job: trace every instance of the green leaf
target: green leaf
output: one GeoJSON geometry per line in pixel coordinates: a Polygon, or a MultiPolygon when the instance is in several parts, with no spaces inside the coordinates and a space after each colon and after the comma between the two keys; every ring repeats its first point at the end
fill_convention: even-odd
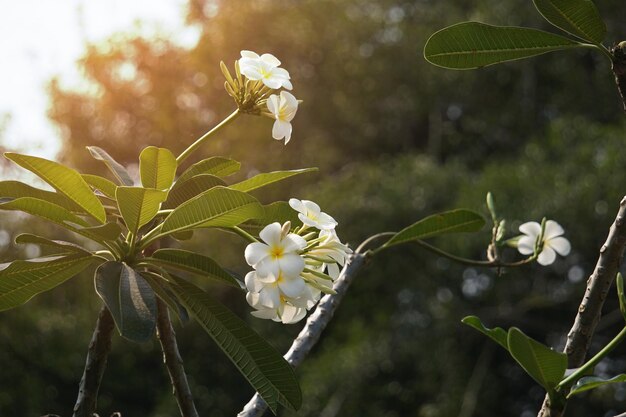
{"type": "Polygon", "coordinates": [[[298,213],[285,202],[279,201],[263,206],[263,215],[245,222],[240,227],[245,230],[245,231],[254,235],[258,235],[263,228],[269,224],[276,222],[283,224],[287,221],[290,221],[294,225],[299,223],[298,213]]]}
{"type": "Polygon", "coordinates": [[[101,223],[106,222],[106,213],[100,201],[94,194],[89,186],[77,171],[52,161],[37,157],[12,153],[5,153],[6,157],[24,168],[36,174],[60,193],[64,195],[81,207],[90,215],[101,223]]]}
{"type": "Polygon", "coordinates": [[[171,233],[198,227],[230,227],[235,226],[249,219],[263,215],[262,207],[257,200],[248,194],[222,187],[216,187],[201,194],[178,207],[165,219],[161,233],[171,233]]]}
{"type": "Polygon", "coordinates": [[[624,280],[622,274],[618,272],[616,278],[616,286],[618,297],[619,302],[620,310],[625,321],[626,319],[626,296],[624,290],[624,280]]]}
{"type": "Polygon", "coordinates": [[[317,168],[306,168],[304,169],[286,171],[278,171],[267,173],[262,173],[241,182],[229,186],[229,188],[243,192],[247,192],[293,176],[309,172],[317,171],[317,168]]]}
{"type": "Polygon", "coordinates": [[[553,51],[581,47],[580,43],[558,35],[534,29],[514,27],[503,27],[488,25],[476,22],[464,22],[443,29],[433,34],[428,40],[424,49],[425,60],[435,65],[451,69],[472,69],[508,61],[530,57],[553,51]]]}
{"type": "Polygon", "coordinates": [[[210,157],[199,162],[191,166],[181,174],[177,181],[182,182],[190,178],[200,174],[208,174],[223,177],[233,174],[239,171],[240,167],[240,163],[234,160],[222,157],[210,157]]]}
{"type": "Polygon", "coordinates": [[[167,280],[157,273],[147,271],[140,273],[146,280],[148,282],[158,298],[165,302],[172,311],[176,312],[181,324],[186,324],[189,320],[189,315],[187,311],[179,302],[176,297],[166,285],[167,280]]]}
{"type": "Polygon", "coordinates": [[[167,148],[160,148],[153,146],[148,146],[140,153],[140,173],[142,185],[146,188],[151,188],[161,190],[168,190],[173,183],[175,177],[177,166],[176,157],[167,148]]]}
{"type": "Polygon", "coordinates": [[[117,223],[110,222],[103,225],[95,226],[91,227],[77,228],[71,229],[71,230],[97,242],[111,241],[116,239],[120,237],[122,230],[121,226],[117,223]]]}
{"type": "Polygon", "coordinates": [[[588,0],[533,0],[535,6],[546,20],[558,28],[584,40],[599,44],[603,41],[606,36],[606,27],[596,7],[592,1],[588,0]]]}
{"type": "Polygon", "coordinates": [[[389,246],[416,240],[420,240],[444,234],[464,232],[474,232],[478,231],[484,226],[485,222],[482,216],[472,211],[464,209],[457,209],[429,216],[400,231],[384,244],[384,246],[389,246]]]}
{"type": "Polygon", "coordinates": [[[94,278],[96,291],[110,310],[119,331],[122,336],[132,341],[143,342],[149,339],[154,333],[156,322],[156,296],[150,285],[140,274],[124,263],[113,261],[108,261],[97,268],[94,278]]]}
{"type": "Polygon", "coordinates": [[[567,355],[553,350],[541,343],[529,337],[517,328],[514,327],[508,330],[508,345],[510,353],[526,372],[551,394],[556,386],[562,379],[567,368],[567,355]]]}
{"type": "Polygon", "coordinates": [[[92,187],[97,190],[101,192],[106,196],[114,200],[117,186],[112,182],[105,178],[96,175],[86,174],[82,174],[82,178],[92,187]]]}
{"type": "Polygon", "coordinates": [[[216,176],[208,174],[201,174],[190,178],[182,182],[178,180],[170,191],[167,199],[163,206],[166,209],[171,209],[176,207],[196,196],[208,190],[217,186],[225,186],[226,184],[223,180],[216,176]]]}
{"type": "Polygon", "coordinates": [[[84,270],[95,258],[90,255],[76,253],[66,256],[61,256],[38,258],[25,261],[20,260],[0,265],[0,312],[23,304],[37,294],[52,289],[84,270]]]}
{"type": "Polygon", "coordinates": [[[64,252],[68,252],[79,253],[85,255],[90,255],[91,253],[86,249],[76,244],[69,242],[58,240],[52,240],[39,236],[31,234],[19,234],[15,239],[15,244],[36,244],[42,246],[46,246],[58,249],[60,249],[64,252]]]}
{"type": "Polygon", "coordinates": [[[171,287],[181,302],[213,339],[266,402],[275,414],[279,404],[295,411],[300,407],[302,401],[300,388],[293,369],[284,359],[280,353],[250,328],[243,321],[201,289],[179,278],[172,276],[173,282],[171,287]]]}
{"type": "Polygon", "coordinates": [[[85,213],[84,209],[63,195],[58,193],[39,189],[17,181],[0,181],[0,202],[3,202],[22,197],[30,197],[35,198],[53,203],[73,212],[85,213]]]}
{"type": "Polygon", "coordinates": [[[167,193],[164,191],[139,187],[129,187],[121,186],[117,188],[116,198],[120,212],[130,232],[136,234],[138,229],[154,218],[158,211],[163,200],[167,197],[167,193]]]}
{"type": "Polygon", "coordinates": [[[128,186],[133,186],[134,182],[125,168],[111,157],[107,152],[100,148],[96,146],[87,146],[88,150],[94,159],[104,162],[109,169],[117,179],[121,185],[128,186]]]}
{"type": "Polygon", "coordinates": [[[84,220],[62,207],[53,203],[35,198],[29,197],[24,197],[0,204],[0,210],[12,210],[21,211],[51,221],[69,229],[73,228],[72,224],[88,227],[88,223],[84,220]]]}
{"type": "Polygon", "coordinates": [[[171,267],[225,283],[240,289],[241,287],[240,283],[231,275],[220,267],[213,259],[197,253],[183,250],[166,248],[168,249],[160,249],[154,252],[151,258],[145,259],[152,263],[166,267],[171,267]]]}
{"type": "Polygon", "coordinates": [[[462,323],[463,323],[477,330],[493,340],[501,346],[508,351],[507,333],[503,328],[497,327],[492,329],[486,328],[479,318],[475,316],[468,316],[462,319],[462,323]]]}
{"type": "Polygon", "coordinates": [[[599,377],[591,376],[581,378],[572,388],[567,397],[567,398],[598,387],[601,386],[610,384],[626,382],[626,374],[621,374],[609,379],[604,379],[599,377]]]}

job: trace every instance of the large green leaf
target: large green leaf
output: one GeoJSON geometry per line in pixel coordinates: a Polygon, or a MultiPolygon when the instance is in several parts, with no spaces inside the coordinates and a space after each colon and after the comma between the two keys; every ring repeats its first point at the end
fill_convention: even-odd
{"type": "Polygon", "coordinates": [[[513,327],[508,330],[508,345],[510,353],[526,372],[551,394],[555,386],[560,382],[564,375],[567,368],[567,355],[553,350],[541,343],[529,337],[517,328],[513,327]]]}
{"type": "Polygon", "coordinates": [[[154,218],[158,211],[161,203],[165,200],[168,194],[164,191],[139,187],[129,187],[121,186],[117,188],[116,198],[120,212],[130,232],[136,234],[138,229],[154,218]]]}
{"type": "Polygon", "coordinates": [[[225,186],[226,184],[222,179],[216,176],[208,174],[200,174],[181,182],[179,179],[170,191],[167,199],[163,206],[166,209],[171,209],[176,207],[196,196],[208,190],[217,186],[225,186]]]}
{"type": "Polygon", "coordinates": [[[606,36],[606,27],[596,7],[592,1],[588,0],[533,0],[536,7],[546,20],[555,26],[573,35],[588,41],[598,44],[602,42],[606,36]]]}
{"type": "Polygon", "coordinates": [[[223,177],[233,174],[239,171],[240,167],[240,163],[234,160],[222,157],[210,157],[192,165],[180,175],[177,181],[182,182],[194,176],[202,174],[208,174],[223,177]]]}
{"type": "Polygon", "coordinates": [[[79,253],[85,255],[90,255],[90,252],[86,249],[74,243],[58,240],[51,240],[44,237],[39,236],[31,234],[19,234],[15,239],[15,244],[34,244],[42,246],[45,246],[61,250],[61,252],[68,252],[79,253]]]}
{"type": "Polygon", "coordinates": [[[5,153],[6,157],[26,169],[36,174],[59,192],[67,197],[83,209],[102,224],[106,221],[106,214],[104,208],[89,186],[77,171],[60,164],[56,162],[37,157],[12,153],[5,153]]]}
{"type": "Polygon", "coordinates": [[[140,173],[142,185],[146,188],[151,188],[161,190],[168,190],[171,186],[175,177],[177,166],[176,157],[167,148],[160,148],[153,146],[149,146],[142,151],[140,155],[140,173]]]}
{"type": "Polygon", "coordinates": [[[601,377],[592,376],[584,377],[577,381],[567,396],[567,398],[598,387],[600,386],[617,383],[621,383],[626,382],[626,374],[621,374],[616,376],[609,379],[599,378],[601,377]]]}
{"type": "Polygon", "coordinates": [[[21,197],[31,197],[50,202],[65,208],[70,211],[84,213],[84,209],[63,195],[58,193],[39,189],[17,181],[0,181],[0,202],[4,202],[21,197]]]}
{"type": "Polygon", "coordinates": [[[171,233],[198,227],[226,227],[235,226],[251,218],[259,217],[263,215],[262,207],[256,199],[245,193],[222,187],[216,187],[197,196],[178,207],[165,219],[162,229],[162,233],[171,233]]]}
{"type": "Polygon", "coordinates": [[[506,331],[502,328],[498,327],[492,329],[486,328],[479,318],[475,316],[468,316],[462,319],[462,323],[463,323],[477,330],[487,336],[493,340],[501,346],[508,351],[508,342],[507,340],[508,336],[506,331]]]}
{"type": "Polygon", "coordinates": [[[201,289],[177,277],[172,277],[173,281],[171,287],[181,302],[213,339],[246,378],[253,387],[267,403],[275,414],[279,404],[296,411],[301,405],[301,392],[293,369],[276,350],[251,329],[238,317],[201,289]]]}
{"type": "Polygon", "coordinates": [[[304,169],[286,171],[278,171],[267,173],[262,173],[238,183],[231,185],[229,188],[240,191],[247,192],[293,176],[309,172],[317,171],[317,168],[306,168],[304,169]]]}
{"type": "Polygon", "coordinates": [[[122,227],[117,223],[110,222],[103,225],[88,227],[77,228],[69,229],[97,242],[111,241],[119,238],[122,231],[122,227]]]}
{"type": "Polygon", "coordinates": [[[411,241],[424,239],[444,234],[464,232],[474,232],[478,231],[484,226],[485,222],[482,216],[472,211],[464,209],[457,209],[429,216],[415,223],[400,231],[384,244],[384,246],[389,246],[411,241]]]}
{"type": "Polygon", "coordinates": [[[110,310],[119,331],[123,337],[136,342],[142,342],[148,340],[154,333],[156,322],[156,296],[150,285],[140,274],[124,263],[113,261],[108,261],[97,268],[94,278],[96,291],[110,310]]]}
{"type": "Polygon", "coordinates": [[[173,293],[167,286],[166,279],[160,274],[148,271],[140,272],[140,273],[150,285],[157,296],[159,298],[166,303],[171,310],[177,313],[181,324],[186,324],[189,320],[189,315],[186,309],[182,306],[173,293]]]}
{"type": "Polygon", "coordinates": [[[0,210],[10,210],[21,211],[36,216],[40,217],[58,224],[66,228],[71,229],[75,225],[86,227],[90,225],[83,219],[70,212],[65,208],[50,202],[36,198],[28,197],[24,197],[0,204],[0,210]]]}
{"type": "Polygon", "coordinates": [[[256,235],[266,226],[274,222],[278,222],[282,224],[288,221],[295,225],[299,223],[298,212],[291,208],[287,202],[279,201],[263,206],[263,210],[264,214],[260,217],[252,219],[239,226],[249,233],[256,235]]]}
{"type": "Polygon", "coordinates": [[[125,168],[114,159],[104,150],[96,146],[87,146],[88,150],[94,159],[104,162],[105,164],[117,179],[121,185],[128,186],[133,186],[134,182],[125,168]]]}
{"type": "Polygon", "coordinates": [[[443,29],[433,34],[428,40],[424,49],[424,55],[427,61],[435,65],[451,69],[473,69],[498,63],[530,57],[553,51],[581,47],[580,43],[558,35],[534,29],[514,27],[500,27],[474,22],[464,22],[443,29]]]}
{"type": "Polygon", "coordinates": [[[112,182],[105,178],[96,175],[86,174],[82,174],[83,179],[91,186],[101,192],[106,196],[114,200],[117,186],[112,182]]]}
{"type": "Polygon", "coordinates": [[[166,267],[170,267],[192,273],[204,277],[217,280],[235,287],[241,288],[240,284],[234,277],[224,270],[212,259],[206,256],[193,252],[183,250],[166,248],[155,251],[147,261],[166,267]]]}
{"type": "Polygon", "coordinates": [[[21,305],[37,294],[51,289],[55,287],[84,270],[95,258],[89,254],[77,253],[66,256],[59,256],[33,259],[25,261],[20,260],[0,265],[0,311],[5,310],[21,305]]]}

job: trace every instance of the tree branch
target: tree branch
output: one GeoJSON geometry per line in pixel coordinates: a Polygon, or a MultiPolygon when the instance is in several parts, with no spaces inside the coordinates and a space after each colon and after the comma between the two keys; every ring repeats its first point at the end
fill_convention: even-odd
{"type": "Polygon", "coordinates": [[[89,345],[85,368],[80,383],[78,397],[74,409],[73,417],[92,417],[96,409],[98,392],[104,371],[106,366],[107,358],[111,348],[111,341],[113,330],[115,326],[112,316],[106,306],[103,306],[101,310],[89,345]]]}
{"type": "Polygon", "coordinates": [[[623,106],[624,111],[626,111],[626,42],[620,42],[619,44],[610,49],[610,53],[612,56],[612,70],[614,74],[619,93],[622,100],[623,106]]]}
{"type": "Polygon", "coordinates": [[[164,361],[168,372],[173,389],[173,393],[176,398],[182,417],[198,417],[198,415],[184,369],[183,362],[178,348],[174,330],[170,318],[167,306],[161,299],[157,298],[157,334],[162,348],[164,361]]]}
{"type": "MultiPolygon", "coordinates": [[[[584,363],[587,352],[597,324],[600,318],[602,308],[608,292],[620,266],[626,244],[626,196],[620,203],[620,207],[615,220],[611,227],[606,241],[601,248],[598,260],[594,270],[587,282],[587,287],[583,298],[581,302],[573,325],[567,336],[567,341],[564,351],[568,356],[568,368],[578,368],[584,363]]],[[[547,396],[537,417],[560,417],[564,410],[564,404],[550,404],[547,396]]]]}
{"type": "MultiPolygon", "coordinates": [[[[321,334],[332,318],[335,312],[345,295],[356,274],[365,263],[369,257],[368,252],[364,254],[357,251],[348,259],[333,287],[336,292],[334,295],[328,294],[323,297],[319,303],[316,309],[308,318],[306,324],[292,344],[289,350],[283,357],[295,368],[300,365],[320,338],[321,334]]],[[[238,417],[261,417],[267,408],[267,405],[257,392],[238,415],[238,417]]]]}

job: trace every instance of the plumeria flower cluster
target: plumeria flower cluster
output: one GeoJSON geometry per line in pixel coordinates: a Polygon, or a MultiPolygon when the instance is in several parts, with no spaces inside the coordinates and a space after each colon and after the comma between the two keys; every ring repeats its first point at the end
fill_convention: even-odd
{"type": "Polygon", "coordinates": [[[527,222],[521,225],[518,230],[523,234],[517,238],[517,249],[523,255],[531,255],[537,253],[537,260],[539,264],[546,266],[552,264],[556,259],[556,253],[562,256],[566,256],[570,253],[571,247],[570,242],[563,236],[564,230],[558,223],[552,220],[547,220],[544,226],[537,222],[527,222]]]}
{"type": "Polygon", "coordinates": [[[246,113],[267,116],[274,120],[272,135],[274,139],[279,140],[284,139],[286,145],[291,138],[292,130],[291,122],[295,116],[299,102],[292,93],[282,90],[279,94],[275,94],[281,87],[289,91],[293,88],[288,71],[280,67],[281,63],[274,55],[267,53],[260,55],[252,51],[242,50],[240,59],[235,62],[235,77],[232,76],[223,62],[219,64],[226,79],[225,88],[228,93],[235,101],[240,111],[246,113]]]}
{"type": "Polygon", "coordinates": [[[258,318],[270,319],[287,324],[300,321],[319,300],[322,293],[333,293],[332,284],[339,277],[340,267],[344,265],[352,250],[340,241],[335,232],[337,222],[329,215],[323,212],[316,203],[306,200],[290,199],[289,204],[297,212],[302,224],[292,231],[290,221],[282,225],[277,222],[268,225],[258,234],[262,241],[249,244],[245,250],[245,260],[255,269],[246,275],[245,280],[247,291],[246,300],[256,310],[251,313],[258,318]]]}

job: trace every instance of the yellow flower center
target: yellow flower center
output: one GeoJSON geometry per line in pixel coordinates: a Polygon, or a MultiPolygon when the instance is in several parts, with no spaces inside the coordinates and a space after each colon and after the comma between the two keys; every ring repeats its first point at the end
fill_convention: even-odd
{"type": "Polygon", "coordinates": [[[280,246],[273,246],[270,251],[270,255],[273,259],[277,259],[282,257],[284,253],[284,252],[283,248],[280,246]]]}

